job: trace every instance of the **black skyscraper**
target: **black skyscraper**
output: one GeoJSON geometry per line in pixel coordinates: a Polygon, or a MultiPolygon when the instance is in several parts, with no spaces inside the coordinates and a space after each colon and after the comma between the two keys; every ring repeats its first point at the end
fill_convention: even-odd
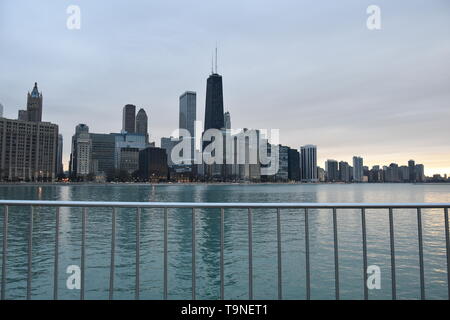
{"type": "Polygon", "coordinates": [[[224,128],[224,118],[223,95],[222,76],[216,73],[212,73],[209,77],[207,81],[206,99],[205,116],[205,125],[204,129],[205,131],[212,128],[221,130],[220,129],[224,128]]]}

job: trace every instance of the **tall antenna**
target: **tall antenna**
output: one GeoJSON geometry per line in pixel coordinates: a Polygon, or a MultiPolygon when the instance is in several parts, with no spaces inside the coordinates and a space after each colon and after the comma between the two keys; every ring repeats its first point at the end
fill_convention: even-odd
{"type": "Polygon", "coordinates": [[[216,60],[215,64],[216,74],[218,74],[218,61],[217,63],[218,58],[217,60],[218,55],[217,42],[216,43],[215,56],[216,60]]]}
{"type": "Polygon", "coordinates": [[[212,53],[211,60],[211,74],[214,74],[214,56],[212,53]]]}

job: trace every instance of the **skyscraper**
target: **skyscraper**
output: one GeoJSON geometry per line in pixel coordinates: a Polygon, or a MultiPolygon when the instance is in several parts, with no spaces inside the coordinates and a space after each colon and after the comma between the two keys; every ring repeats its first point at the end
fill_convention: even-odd
{"type": "Polygon", "coordinates": [[[318,182],[317,161],[317,147],[314,145],[306,145],[301,147],[301,176],[302,181],[307,182],[318,182]]]}
{"type": "Polygon", "coordinates": [[[295,149],[289,149],[288,156],[288,164],[289,180],[294,181],[300,181],[300,153],[295,149]]]}
{"type": "MultiPolygon", "coordinates": [[[[224,129],[223,87],[222,82],[222,77],[217,72],[217,56],[216,59],[216,70],[208,77],[207,82],[205,112],[205,119],[204,130],[205,132],[210,129],[216,129],[220,130],[224,129]]],[[[221,180],[225,175],[223,163],[215,163],[211,165],[206,165],[204,172],[207,179],[221,180]]],[[[203,145],[203,150],[210,144],[206,141],[203,145]]],[[[226,152],[224,148],[224,156],[226,152]]]]}
{"type": "Polygon", "coordinates": [[[212,128],[220,130],[224,128],[224,120],[223,97],[223,93],[222,76],[214,72],[214,73],[209,76],[207,80],[206,98],[205,111],[205,119],[204,130],[206,131],[212,128]]]}
{"type": "MultiPolygon", "coordinates": [[[[179,101],[179,129],[183,129],[189,131],[190,147],[191,145],[190,152],[191,152],[190,157],[186,157],[189,162],[193,163],[195,147],[195,132],[196,110],[196,93],[191,91],[187,91],[180,96],[179,101]]],[[[186,135],[181,133],[180,135],[180,139],[187,139],[186,135]]]]}
{"type": "Polygon", "coordinates": [[[194,137],[195,132],[196,110],[196,92],[188,91],[180,95],[179,102],[179,128],[189,131],[191,137],[194,137]]]}
{"type": "Polygon", "coordinates": [[[135,133],[136,131],[136,105],[126,104],[123,109],[122,126],[122,131],[124,131],[128,133],[135,133]]]}
{"type": "Polygon", "coordinates": [[[341,161],[339,163],[339,180],[343,182],[350,182],[350,165],[347,163],[349,162],[341,161]]]}
{"type": "Polygon", "coordinates": [[[335,160],[327,160],[325,164],[326,176],[328,182],[334,182],[339,181],[339,175],[338,162],[335,160]]]}
{"type": "Polygon", "coordinates": [[[229,130],[230,128],[231,130],[231,117],[229,112],[227,112],[229,111],[225,112],[224,117],[224,123],[225,129],[229,130]]]}
{"type": "Polygon", "coordinates": [[[136,119],[136,132],[137,134],[141,134],[146,136],[146,140],[148,143],[148,135],[149,137],[148,130],[148,117],[144,109],[141,108],[137,114],[136,119]]]}
{"type": "Polygon", "coordinates": [[[28,92],[27,101],[27,113],[28,121],[37,122],[41,122],[42,120],[42,108],[43,98],[42,94],[38,90],[37,84],[36,81],[33,89],[31,93],[28,92]]]}
{"type": "Polygon", "coordinates": [[[363,180],[363,159],[362,157],[354,156],[353,159],[353,181],[356,182],[362,182],[363,180]]]}
{"type": "Polygon", "coordinates": [[[78,124],[75,129],[75,133],[72,137],[71,155],[70,170],[70,174],[72,178],[76,178],[88,175],[91,171],[91,162],[90,164],[91,156],[91,141],[89,135],[89,127],[85,124],[78,124]]]}
{"type": "Polygon", "coordinates": [[[409,175],[409,182],[415,182],[417,177],[416,172],[416,167],[415,162],[414,160],[410,160],[408,161],[409,175]]]}

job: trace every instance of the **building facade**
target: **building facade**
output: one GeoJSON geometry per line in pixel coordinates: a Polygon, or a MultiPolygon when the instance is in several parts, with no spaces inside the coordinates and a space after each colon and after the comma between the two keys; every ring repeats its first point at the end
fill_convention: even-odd
{"type": "Polygon", "coordinates": [[[126,132],[132,134],[136,132],[136,105],[126,104],[123,109],[122,120],[122,132],[126,132]]]}
{"type": "Polygon", "coordinates": [[[108,134],[90,133],[91,147],[91,173],[98,177],[105,177],[109,172],[115,168],[115,136],[112,134],[108,134]]]}
{"type": "Polygon", "coordinates": [[[168,178],[168,174],[167,157],[166,152],[164,149],[153,147],[149,147],[139,152],[139,176],[141,180],[146,181],[155,182],[166,181],[168,178]]]}
{"type": "Polygon", "coordinates": [[[288,177],[290,181],[300,181],[300,153],[295,149],[289,149],[288,158],[288,177]]]}
{"type": "Polygon", "coordinates": [[[325,164],[326,177],[326,181],[331,182],[336,182],[340,180],[339,176],[339,172],[338,161],[334,160],[327,160],[325,164]]]}
{"type": "Polygon", "coordinates": [[[304,182],[318,182],[317,159],[317,147],[314,145],[305,145],[300,148],[301,152],[301,180],[304,182]]]}
{"type": "Polygon", "coordinates": [[[356,182],[363,182],[363,159],[362,157],[354,156],[353,159],[353,181],[356,182]]]}
{"type": "Polygon", "coordinates": [[[349,162],[341,161],[339,163],[339,180],[347,183],[351,181],[350,168],[349,162]]]}
{"type": "Polygon", "coordinates": [[[146,140],[147,142],[149,141],[148,122],[148,118],[147,114],[144,109],[141,108],[138,112],[136,118],[136,133],[139,134],[146,136],[146,140]]]}
{"type": "Polygon", "coordinates": [[[60,133],[58,136],[57,154],[56,159],[56,175],[62,175],[64,174],[63,159],[63,137],[60,133]]]}
{"type": "Polygon", "coordinates": [[[0,177],[2,181],[53,181],[56,176],[56,168],[58,137],[58,125],[46,122],[38,122],[24,121],[0,118],[0,177]]]}
{"type": "Polygon", "coordinates": [[[190,135],[186,136],[185,134],[180,134],[180,139],[189,139],[190,149],[190,157],[186,157],[186,161],[193,164],[195,148],[195,132],[196,110],[196,92],[188,91],[180,96],[179,101],[179,129],[188,131],[190,135]]]}
{"type": "Polygon", "coordinates": [[[207,131],[209,129],[219,129],[219,130],[224,128],[224,118],[223,95],[223,91],[222,76],[216,73],[213,73],[208,77],[207,82],[206,96],[205,111],[205,116],[204,131],[207,131]]]}

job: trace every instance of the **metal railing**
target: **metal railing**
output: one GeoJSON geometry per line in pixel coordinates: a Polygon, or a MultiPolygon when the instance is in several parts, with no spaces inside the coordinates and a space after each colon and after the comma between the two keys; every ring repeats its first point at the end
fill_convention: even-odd
{"type": "Polygon", "coordinates": [[[168,299],[168,208],[187,208],[192,209],[192,299],[196,300],[196,209],[206,209],[215,208],[220,210],[220,298],[225,299],[224,280],[224,239],[225,209],[247,209],[248,219],[248,298],[253,300],[253,216],[252,209],[276,209],[277,215],[276,223],[277,237],[277,269],[278,299],[282,299],[282,253],[281,210],[286,209],[303,209],[305,225],[305,262],[306,284],[306,299],[311,299],[310,251],[308,214],[311,209],[332,209],[333,219],[335,281],[335,298],[340,299],[338,233],[338,210],[347,209],[359,209],[361,214],[363,261],[363,275],[364,299],[368,300],[367,275],[367,244],[366,209],[388,209],[389,218],[392,300],[397,299],[396,280],[394,225],[394,209],[415,209],[417,213],[419,260],[420,276],[420,299],[425,299],[425,288],[422,227],[422,209],[439,209],[443,210],[445,221],[446,253],[447,261],[447,280],[448,296],[450,300],[450,243],[448,211],[450,207],[450,203],[297,203],[174,203],[152,202],[96,202],[74,201],[42,201],[0,200],[0,206],[4,206],[3,229],[3,240],[1,290],[1,300],[5,299],[6,293],[8,242],[8,216],[10,207],[25,206],[31,207],[29,224],[27,280],[27,299],[31,299],[32,279],[32,254],[33,216],[35,207],[55,207],[55,240],[53,298],[58,299],[58,273],[59,249],[60,207],[75,207],[82,208],[81,277],[80,299],[84,300],[85,296],[86,229],[87,225],[88,208],[112,208],[110,277],[109,282],[109,299],[113,299],[114,289],[115,256],[116,234],[116,208],[136,208],[136,255],[135,300],[140,298],[140,222],[142,209],[164,208],[164,240],[164,256],[163,295],[164,299],[168,299]]]}

